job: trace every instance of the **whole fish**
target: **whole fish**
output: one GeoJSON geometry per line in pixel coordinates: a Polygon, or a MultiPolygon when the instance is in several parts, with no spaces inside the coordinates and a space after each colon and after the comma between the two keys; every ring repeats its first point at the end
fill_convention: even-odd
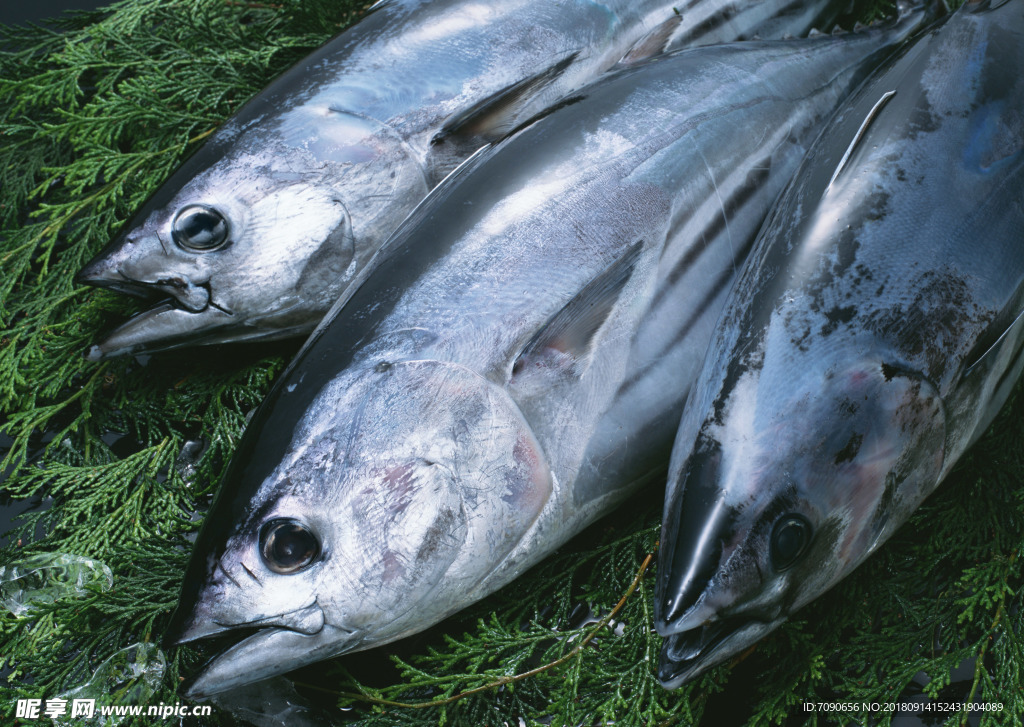
{"type": "Polygon", "coordinates": [[[233,117],[155,193],[118,237],[80,272],[79,281],[137,295],[170,298],[122,325],[88,352],[91,359],[199,344],[287,337],[308,334],[383,242],[428,191],[475,150],[500,137],[553,102],[617,64],[630,64],[678,43],[698,45],[741,38],[759,32],[804,34],[814,22],[831,22],[846,0],[794,3],[789,0],[564,0],[390,0],[379,3],[367,17],[281,76],[233,117]]]}
{"type": "Polygon", "coordinates": [[[970,444],[982,434],[1004,402],[1024,362],[1024,0],[993,2],[974,0],[924,36],[841,109],[770,216],[728,302],[682,420],[670,466],[656,592],[656,628],[666,639],[658,673],[665,686],[675,687],[744,650],[849,573],[892,534],[947,475],[970,444]]]}
{"type": "Polygon", "coordinates": [[[836,103],[927,15],[916,9],[893,26],[839,37],[715,46],[668,55],[608,77],[503,142],[476,155],[430,195],[379,253],[361,285],[319,327],[248,426],[197,542],[168,639],[181,642],[242,629],[260,629],[213,661],[190,690],[193,695],[209,694],[335,655],[383,644],[425,628],[511,581],[665,467],[680,411],[732,279],[766,213],[836,103]]]}

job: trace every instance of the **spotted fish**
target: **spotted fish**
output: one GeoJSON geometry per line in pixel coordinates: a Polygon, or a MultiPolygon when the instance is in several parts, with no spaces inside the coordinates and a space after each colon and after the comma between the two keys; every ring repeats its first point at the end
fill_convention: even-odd
{"type": "Polygon", "coordinates": [[[937,486],[997,414],[1024,366],[1024,3],[975,0],[922,37],[843,106],[772,213],[731,294],[681,422],[670,467],[656,589],[656,628],[665,638],[658,674],[665,686],[676,687],[746,649],[845,576],[879,547],[937,486]]]}

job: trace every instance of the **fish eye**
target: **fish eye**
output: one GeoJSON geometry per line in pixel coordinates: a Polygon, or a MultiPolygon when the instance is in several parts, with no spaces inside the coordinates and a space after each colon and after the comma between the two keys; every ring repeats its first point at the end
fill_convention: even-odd
{"type": "Polygon", "coordinates": [[[788,514],[781,517],[776,523],[771,534],[770,555],[773,568],[780,573],[794,565],[805,552],[811,540],[812,532],[812,527],[806,518],[798,514],[788,514]]]}
{"type": "Polygon", "coordinates": [[[178,246],[188,250],[205,252],[214,250],[224,245],[228,241],[229,228],[227,220],[219,211],[204,205],[190,205],[180,209],[173,221],[171,233],[174,241],[178,246]]]}
{"type": "Polygon", "coordinates": [[[316,536],[301,522],[291,519],[275,519],[269,521],[262,526],[260,533],[260,551],[265,564],[274,572],[282,574],[292,574],[309,566],[320,555],[320,543],[316,536]]]}

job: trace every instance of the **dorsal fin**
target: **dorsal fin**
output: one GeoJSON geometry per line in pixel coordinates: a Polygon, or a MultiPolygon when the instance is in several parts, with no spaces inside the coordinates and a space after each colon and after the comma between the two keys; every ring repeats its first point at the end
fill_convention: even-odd
{"type": "Polygon", "coordinates": [[[578,55],[578,50],[537,74],[515,83],[488,97],[450,118],[432,139],[431,144],[435,146],[448,141],[453,137],[460,138],[460,145],[464,139],[477,139],[482,144],[500,139],[520,121],[525,107],[534,96],[560,76],[573,62],[578,55]]]}
{"type": "Polygon", "coordinates": [[[524,348],[515,361],[512,371],[513,377],[529,365],[544,365],[559,368],[573,367],[587,356],[593,338],[613,309],[622,290],[630,278],[643,248],[643,241],[637,241],[619,258],[592,280],[575,296],[546,322],[524,348]]]}
{"type": "Polygon", "coordinates": [[[619,62],[619,66],[628,66],[662,53],[667,47],[672,36],[681,24],[682,16],[676,11],[674,14],[646,34],[629,49],[619,62]]]}

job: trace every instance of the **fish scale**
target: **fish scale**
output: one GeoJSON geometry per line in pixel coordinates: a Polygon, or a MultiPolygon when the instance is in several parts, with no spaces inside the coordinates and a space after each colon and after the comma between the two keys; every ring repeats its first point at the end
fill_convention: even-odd
{"type": "Polygon", "coordinates": [[[262,629],[215,659],[191,687],[192,695],[209,694],[337,654],[365,649],[419,631],[500,587],[546,556],[665,467],[676,422],[731,278],[766,212],[835,105],[872,67],[930,16],[918,8],[894,25],[834,38],[740,44],[682,51],[631,66],[580,91],[579,96],[470,160],[429,195],[364,271],[359,286],[336,303],[249,423],[197,542],[168,640],[183,642],[259,624],[262,629]],[[325,614],[321,631],[307,633],[315,607],[325,614]],[[718,222],[723,203],[734,207],[727,225],[718,222]],[[275,550],[278,536],[295,547],[275,550]],[[762,124],[773,133],[750,134],[762,124]]]}
{"type": "Polygon", "coordinates": [[[555,3],[533,0],[389,0],[379,3],[359,22],[280,76],[229,120],[157,190],[118,236],[78,274],[78,281],[148,298],[167,298],[114,330],[88,352],[93,360],[129,353],[152,352],[189,345],[273,339],[307,334],[354,281],[378,248],[430,189],[472,154],[626,58],[631,64],[676,44],[683,33],[689,45],[707,44],[755,34],[804,34],[815,21],[827,23],[837,16],[844,1],[817,0],[795,14],[782,0],[737,3],[718,0],[570,0],[555,3]],[[702,28],[707,17],[725,9],[730,20],[702,28]]]}

